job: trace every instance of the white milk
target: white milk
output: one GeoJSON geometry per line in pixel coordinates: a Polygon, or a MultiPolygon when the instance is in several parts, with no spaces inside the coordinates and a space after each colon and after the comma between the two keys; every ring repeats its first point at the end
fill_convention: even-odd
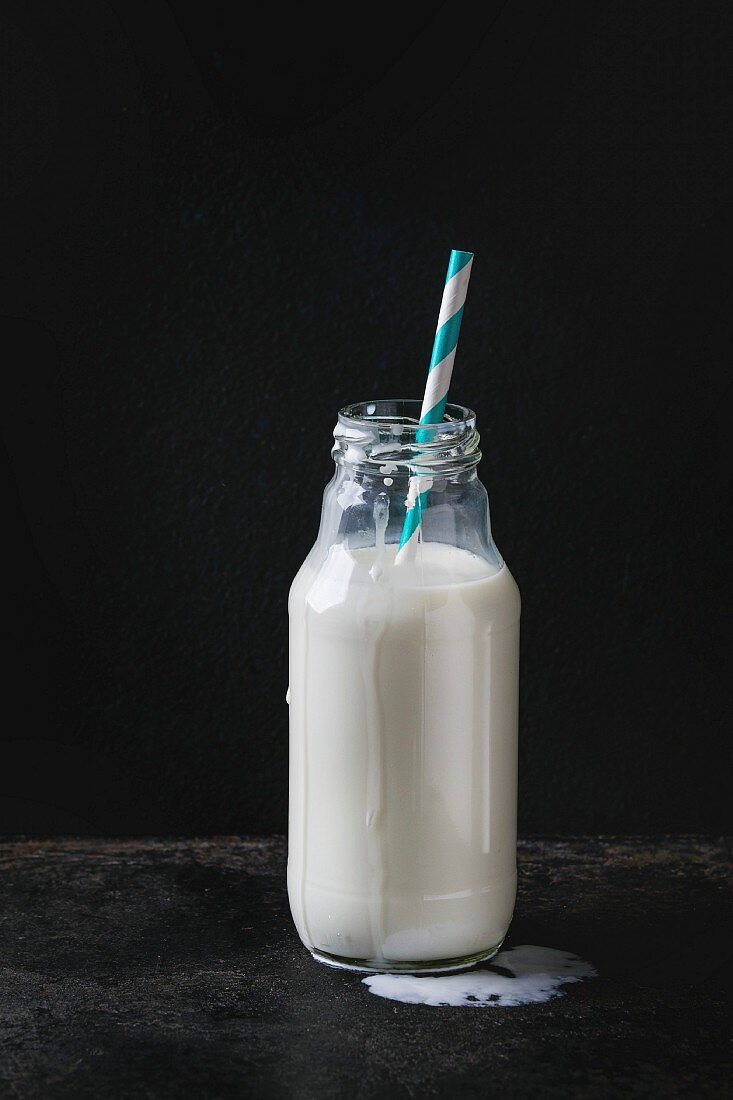
{"type": "Polygon", "coordinates": [[[375,974],[362,979],[373,994],[405,1003],[438,1006],[489,1007],[493,1008],[542,1003],[564,995],[562,986],[595,977],[598,972],[594,966],[573,953],[534,945],[524,945],[501,951],[486,968],[458,974],[423,977],[404,974],[375,974]]]}
{"type": "Polygon", "coordinates": [[[394,566],[395,547],[382,545],[350,551],[338,543],[322,559],[312,552],[294,580],[290,595],[290,806],[288,888],[295,924],[304,943],[315,952],[379,969],[434,962],[438,965],[496,951],[507,932],[515,897],[518,635],[520,604],[518,589],[506,566],[497,569],[471,553],[440,543],[420,544],[415,562],[394,566]]]}

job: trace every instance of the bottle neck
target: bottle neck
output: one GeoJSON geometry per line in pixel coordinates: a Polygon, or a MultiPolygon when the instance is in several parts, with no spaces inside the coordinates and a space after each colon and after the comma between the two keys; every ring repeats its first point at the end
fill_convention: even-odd
{"type": "Polygon", "coordinates": [[[336,464],[358,474],[392,477],[396,480],[418,475],[436,478],[467,479],[475,475],[475,469],[481,457],[475,414],[469,409],[454,405],[447,405],[443,422],[432,425],[419,424],[420,402],[405,400],[381,400],[350,405],[340,411],[334,434],[335,443],[332,452],[336,464]]]}
{"type": "Polygon", "coordinates": [[[416,506],[421,511],[416,537],[420,544],[437,543],[465,550],[499,568],[502,560],[491,538],[488,496],[475,470],[481,456],[473,412],[455,405],[447,405],[445,419],[438,425],[421,425],[419,401],[372,401],[342,408],[334,433],[335,476],[325,489],[321,525],[313,557],[325,556],[337,542],[351,551],[402,543],[408,514],[416,506]]]}

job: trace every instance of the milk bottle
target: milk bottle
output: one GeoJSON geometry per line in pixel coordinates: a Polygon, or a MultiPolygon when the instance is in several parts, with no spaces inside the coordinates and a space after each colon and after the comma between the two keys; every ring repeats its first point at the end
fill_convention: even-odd
{"type": "Polygon", "coordinates": [[[520,601],[517,586],[491,538],[487,495],[475,471],[481,457],[474,413],[448,404],[444,422],[417,436],[419,402],[377,401],[347,407],[339,414],[333,451],[337,471],[325,491],[319,537],[293,582],[290,594],[290,785],[288,891],[293,918],[301,939],[318,960],[359,970],[418,972],[460,968],[495,954],[502,943],[511,918],[516,888],[517,688],[520,601]],[[411,485],[426,495],[418,535],[410,557],[396,554],[411,485]]]}

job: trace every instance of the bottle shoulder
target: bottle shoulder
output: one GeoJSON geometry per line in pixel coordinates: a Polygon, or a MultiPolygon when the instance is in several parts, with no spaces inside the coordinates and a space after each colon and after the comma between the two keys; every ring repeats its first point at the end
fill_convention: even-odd
{"type": "Polygon", "coordinates": [[[513,622],[519,618],[521,606],[518,588],[508,568],[499,557],[497,563],[448,544],[421,544],[415,559],[407,564],[400,564],[396,557],[396,545],[386,547],[377,563],[374,548],[348,549],[344,546],[314,547],[297,573],[290,590],[289,609],[291,614],[301,615],[306,607],[316,615],[350,616],[354,611],[371,619],[400,609],[400,614],[460,615],[460,607],[468,617],[476,616],[496,625],[513,622]]]}

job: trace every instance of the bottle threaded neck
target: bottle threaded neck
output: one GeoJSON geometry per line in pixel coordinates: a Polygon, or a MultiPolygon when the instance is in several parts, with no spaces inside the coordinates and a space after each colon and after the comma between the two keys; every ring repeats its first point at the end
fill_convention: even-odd
{"type": "Polygon", "coordinates": [[[334,433],[335,441],[332,454],[336,463],[367,472],[374,471],[386,465],[395,466],[394,473],[451,473],[469,469],[476,466],[481,457],[475,413],[471,409],[447,403],[443,421],[433,425],[421,425],[419,421],[421,406],[420,400],[366,400],[340,409],[334,433]]]}

